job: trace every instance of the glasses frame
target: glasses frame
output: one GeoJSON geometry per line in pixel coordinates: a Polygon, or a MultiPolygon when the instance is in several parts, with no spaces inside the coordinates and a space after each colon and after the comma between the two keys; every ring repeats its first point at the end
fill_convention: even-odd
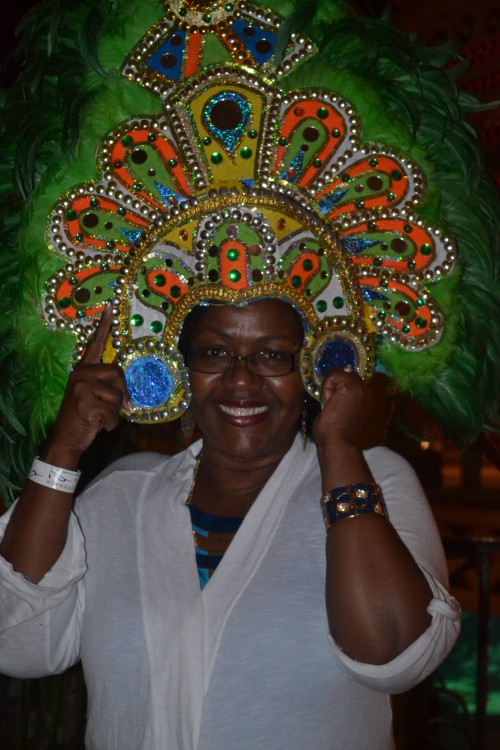
{"type": "Polygon", "coordinates": [[[240,360],[244,361],[248,372],[253,375],[261,377],[283,377],[297,370],[298,359],[297,356],[303,347],[301,347],[294,352],[285,352],[280,350],[266,349],[244,356],[231,354],[222,347],[194,347],[188,350],[187,357],[187,365],[188,369],[204,374],[224,374],[232,368],[235,361],[240,360]],[[212,349],[222,349],[228,357],[227,362],[227,366],[220,370],[202,370],[192,367],[190,363],[192,352],[201,351],[206,352],[212,349]],[[261,355],[271,352],[275,352],[288,357],[289,363],[289,369],[285,372],[277,374],[263,374],[252,369],[252,360],[261,355]]]}

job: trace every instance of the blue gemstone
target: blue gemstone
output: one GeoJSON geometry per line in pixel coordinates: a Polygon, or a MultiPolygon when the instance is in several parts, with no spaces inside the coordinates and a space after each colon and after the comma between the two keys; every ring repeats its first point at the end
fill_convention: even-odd
{"type": "Polygon", "coordinates": [[[173,392],[175,385],[175,380],[168,366],[156,356],[144,356],[133,361],[126,371],[125,376],[128,390],[134,403],[141,408],[154,408],[163,405],[173,392]]]}
{"type": "Polygon", "coordinates": [[[343,368],[348,365],[352,365],[353,369],[357,369],[357,352],[354,346],[345,338],[341,337],[327,343],[324,348],[320,360],[315,367],[316,371],[320,373],[322,378],[326,378],[329,372],[334,368],[343,368]]]}

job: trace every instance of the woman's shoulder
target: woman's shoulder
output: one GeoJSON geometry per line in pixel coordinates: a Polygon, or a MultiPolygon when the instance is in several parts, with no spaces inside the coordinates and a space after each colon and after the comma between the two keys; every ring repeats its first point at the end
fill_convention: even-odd
{"type": "Polygon", "coordinates": [[[129,489],[142,487],[147,483],[153,482],[157,479],[164,483],[171,478],[177,477],[182,471],[183,466],[194,463],[195,447],[190,445],[187,449],[173,455],[169,455],[156,452],[144,451],[128,454],[114,461],[94,478],[87,486],[82,494],[87,495],[97,491],[101,492],[107,488],[121,486],[129,489]]]}

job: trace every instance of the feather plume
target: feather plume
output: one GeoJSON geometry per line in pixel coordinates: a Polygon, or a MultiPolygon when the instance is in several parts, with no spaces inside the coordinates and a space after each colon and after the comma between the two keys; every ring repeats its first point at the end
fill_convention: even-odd
{"type": "MultiPolygon", "coordinates": [[[[462,65],[454,48],[448,44],[433,48],[420,47],[386,21],[357,17],[339,0],[268,0],[265,4],[285,16],[277,52],[281,55],[288,33],[296,31],[310,36],[320,46],[320,54],[288,77],[288,87],[328,85],[353,102],[362,117],[364,138],[387,144],[420,162],[429,176],[428,195],[421,211],[426,218],[443,224],[457,238],[461,261],[457,270],[431,290],[446,314],[447,328],[440,344],[418,355],[403,352],[383,341],[379,348],[380,365],[393,374],[400,388],[418,398],[460,445],[468,445],[489,422],[498,421],[498,395],[500,391],[500,339],[493,328],[500,308],[500,252],[497,227],[500,203],[493,185],[485,174],[477,139],[463,113],[482,108],[479,102],[455,83],[462,65]],[[450,60],[456,65],[448,74],[443,69],[450,60]]],[[[43,280],[60,266],[60,261],[48,252],[45,241],[45,219],[59,193],[86,178],[95,177],[95,147],[103,134],[132,113],[156,113],[162,109],[153,95],[130,84],[117,73],[127,53],[164,12],[161,4],[155,0],[43,0],[23,19],[16,53],[22,72],[17,82],[1,96],[0,147],[0,229],[4,241],[0,258],[0,293],[5,309],[0,325],[2,384],[0,406],[5,417],[0,430],[0,493],[8,502],[22,483],[37,445],[45,436],[57,412],[72,357],[73,340],[69,335],[50,333],[40,325],[37,305],[43,280]]]]}

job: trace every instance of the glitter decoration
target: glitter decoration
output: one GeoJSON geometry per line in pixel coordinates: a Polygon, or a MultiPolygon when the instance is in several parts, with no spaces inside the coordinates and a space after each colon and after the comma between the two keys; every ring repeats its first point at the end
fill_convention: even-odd
{"type": "Polygon", "coordinates": [[[250,102],[241,95],[233,91],[227,91],[216,95],[207,102],[203,112],[203,118],[206,126],[216,140],[223,145],[226,151],[232,154],[241,141],[251,117],[252,109],[250,102]]]}
{"type": "Polygon", "coordinates": [[[124,416],[142,422],[176,419],[187,408],[190,384],[177,346],[184,319],[196,305],[216,302],[243,305],[254,299],[279,298],[295,306],[304,322],[306,342],[301,354],[300,372],[307,391],[317,399],[323,376],[334,366],[353,365],[363,378],[373,372],[375,337],[412,352],[432,346],[441,338],[444,322],[431,289],[454,268],[455,254],[453,239],[417,214],[426,192],[426,177],[416,164],[384,145],[361,140],[362,122],[351,103],[332,90],[312,88],[289,91],[278,82],[315,49],[313,43],[298,34],[286,39],[280,62],[274,58],[281,19],[277,13],[238,1],[234,3],[167,5],[167,16],[148,31],[127,58],[121,73],[132,83],[146,88],[159,99],[158,114],[132,116],[102,136],[92,176],[62,194],[48,217],[48,236],[51,249],[67,264],[46,281],[41,312],[49,329],[68,329],[76,335],[78,357],[107,303],[113,304],[114,321],[104,360],[122,365],[137,408],[124,416]],[[206,62],[216,49],[221,51],[221,62],[206,62]]]}
{"type": "Polygon", "coordinates": [[[317,372],[320,373],[321,379],[326,378],[330,371],[335,368],[343,368],[350,365],[353,369],[357,369],[358,365],[356,351],[352,344],[347,340],[343,338],[339,338],[327,342],[323,349],[316,367],[317,372]]]}
{"type": "Polygon", "coordinates": [[[154,356],[144,356],[133,361],[124,373],[128,390],[132,399],[136,405],[142,408],[157,408],[166,403],[173,392],[175,383],[174,378],[168,366],[158,358],[154,356]]]}

